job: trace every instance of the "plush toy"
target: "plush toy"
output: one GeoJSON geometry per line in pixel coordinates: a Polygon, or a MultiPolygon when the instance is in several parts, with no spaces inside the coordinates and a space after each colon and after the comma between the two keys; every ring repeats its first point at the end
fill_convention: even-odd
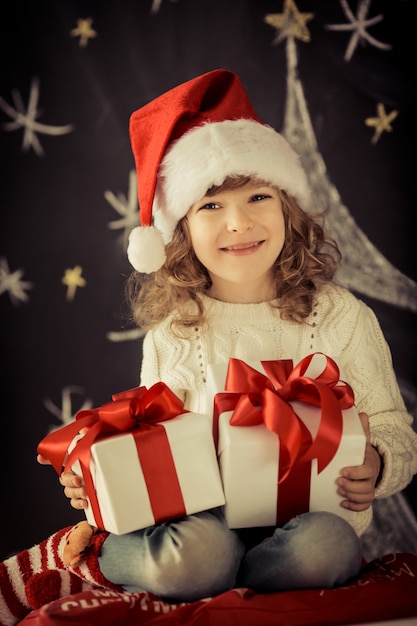
{"type": "Polygon", "coordinates": [[[87,549],[90,544],[94,534],[96,533],[98,529],[92,526],[86,521],[81,521],[73,527],[67,537],[67,540],[63,550],[62,559],[65,565],[72,567],[76,567],[85,555],[87,549]]]}
{"type": "MultiPolygon", "coordinates": [[[[100,553],[102,544],[108,535],[108,531],[102,531],[92,526],[85,520],[76,525],[59,530],[50,538],[19,554],[19,558],[12,557],[0,572],[0,585],[4,599],[14,609],[19,606],[19,616],[23,617],[30,609],[35,609],[62,597],[92,589],[108,588],[123,592],[122,588],[107,581],[100,572],[97,557],[100,553]],[[6,588],[9,594],[6,599],[3,582],[4,575],[13,580],[13,586],[9,582],[6,588]]],[[[0,624],[6,623],[2,619],[0,604],[0,624]]]]}

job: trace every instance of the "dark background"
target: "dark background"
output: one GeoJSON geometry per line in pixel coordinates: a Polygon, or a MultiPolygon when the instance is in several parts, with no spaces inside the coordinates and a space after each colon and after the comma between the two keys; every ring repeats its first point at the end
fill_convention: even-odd
{"type": "MultiPolygon", "coordinates": [[[[66,423],[83,407],[96,406],[111,399],[111,394],[138,385],[141,356],[141,336],[127,320],[122,288],[130,269],[125,252],[126,235],[137,222],[134,169],[128,134],[129,114],[172,86],[219,66],[238,72],[260,117],[278,130],[283,130],[287,98],[287,39],[275,41],[280,31],[265,22],[265,15],[284,13],[283,0],[169,0],[43,1],[28,3],[18,0],[3,7],[0,22],[0,130],[1,202],[0,243],[1,391],[3,434],[1,441],[1,495],[2,529],[0,558],[38,542],[58,528],[78,521],[82,515],[71,508],[52,468],[37,465],[36,445],[50,430],[66,423]],[[39,83],[35,122],[40,124],[32,142],[18,112],[27,114],[28,105],[39,83]],[[72,300],[62,279],[66,270],[80,265],[86,285],[78,287],[72,300]],[[79,19],[89,19],[96,34],[83,45],[73,31],[79,19]],[[114,207],[129,207],[125,228],[113,223],[124,217],[114,207]],[[71,126],[59,135],[53,129],[71,126]]],[[[347,228],[338,213],[334,213],[349,260],[342,278],[375,310],[390,346],[403,395],[411,412],[416,416],[416,315],[417,311],[414,164],[416,117],[412,0],[372,0],[367,17],[384,16],[366,30],[375,39],[357,42],[350,59],[344,58],[353,31],[329,30],[326,25],[348,23],[339,0],[297,0],[298,11],[315,14],[307,24],[310,41],[296,39],[299,75],[320,154],[327,168],[327,179],[337,190],[357,229],[347,228]],[[390,127],[373,144],[374,129],[364,121],[376,116],[378,102],[384,104],[386,112],[398,111],[390,127]],[[362,253],[353,246],[358,230],[369,239],[375,267],[361,275],[362,253]],[[388,285],[403,284],[401,299],[388,285]]],[[[416,479],[402,495],[412,510],[417,513],[416,479]]],[[[347,2],[354,13],[364,4],[363,0],[347,2]]]]}

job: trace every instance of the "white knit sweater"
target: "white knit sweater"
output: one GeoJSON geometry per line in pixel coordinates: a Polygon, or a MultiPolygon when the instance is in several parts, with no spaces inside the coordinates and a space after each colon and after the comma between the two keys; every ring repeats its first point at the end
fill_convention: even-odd
{"type": "MultiPolygon", "coordinates": [[[[403,489],[417,472],[417,435],[412,426],[412,417],[407,412],[394,374],[390,352],[376,317],[370,308],[344,288],[334,285],[327,285],[318,293],[311,316],[303,324],[281,320],[279,310],[266,303],[254,304],[237,304],[227,303],[203,296],[207,322],[203,328],[193,328],[187,338],[179,338],[171,332],[168,319],[146,334],[143,345],[141,384],[149,387],[158,381],[163,381],[184,400],[186,408],[197,413],[208,413],[211,409],[206,400],[206,364],[227,362],[230,357],[251,361],[290,358],[296,363],[312,352],[322,352],[337,360],[346,381],[352,386],[358,411],[366,412],[370,419],[371,443],[377,448],[383,459],[383,474],[376,491],[376,497],[386,497],[403,489]]],[[[371,522],[372,510],[356,513],[352,525],[360,536],[371,522]]]]}

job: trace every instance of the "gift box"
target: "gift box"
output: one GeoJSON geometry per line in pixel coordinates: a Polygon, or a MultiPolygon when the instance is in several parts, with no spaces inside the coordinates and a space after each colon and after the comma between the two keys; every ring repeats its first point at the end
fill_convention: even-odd
{"type": "Polygon", "coordinates": [[[208,402],[213,404],[213,427],[226,503],[223,510],[230,528],[281,526],[295,515],[308,511],[330,511],[350,521],[354,513],[340,506],[343,497],[338,495],[336,482],[342,468],[363,464],[366,439],[354,402],[353,392],[349,385],[341,380],[337,363],[322,353],[316,353],[307,357],[294,367],[291,360],[257,362],[245,363],[237,359],[230,359],[228,364],[209,365],[207,378],[208,402]]]}
{"type": "Polygon", "coordinates": [[[38,446],[38,451],[52,462],[57,472],[61,474],[63,465],[82,475],[87,489],[89,505],[85,513],[90,524],[117,534],[122,534],[225,504],[209,416],[184,411],[182,402],[161,382],[147,390],[141,387],[113,396],[113,401],[99,408],[79,412],[74,422],[46,436],[38,446]]]}

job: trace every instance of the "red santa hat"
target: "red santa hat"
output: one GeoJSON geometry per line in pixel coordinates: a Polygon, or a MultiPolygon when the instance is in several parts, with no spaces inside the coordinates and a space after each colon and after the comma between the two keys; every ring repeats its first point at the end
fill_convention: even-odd
{"type": "Polygon", "coordinates": [[[310,194],[306,176],[298,157],[283,136],[269,126],[261,122],[251,104],[239,77],[231,71],[218,69],[199,76],[170,90],[133,113],[130,119],[130,137],[137,173],[141,227],[132,229],[127,252],[130,263],[138,272],[149,273],[157,271],[165,262],[165,245],[171,241],[176,226],[193,204],[202,198],[211,186],[221,184],[229,175],[241,175],[255,177],[275,185],[295,198],[301,209],[309,210],[310,194]]]}

